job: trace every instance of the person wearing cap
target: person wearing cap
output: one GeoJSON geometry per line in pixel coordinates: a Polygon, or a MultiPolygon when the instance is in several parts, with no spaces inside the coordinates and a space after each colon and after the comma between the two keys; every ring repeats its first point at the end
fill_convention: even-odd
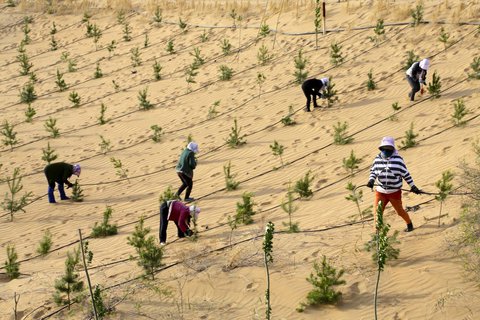
{"type": "Polygon", "coordinates": [[[414,101],[414,97],[417,92],[421,90],[421,84],[426,85],[426,80],[427,70],[429,69],[430,63],[429,59],[424,59],[419,62],[414,62],[406,72],[406,78],[408,82],[412,89],[408,95],[410,99],[410,101],[414,101]]]}
{"type": "Polygon", "coordinates": [[[184,204],[180,201],[174,200],[169,200],[162,203],[160,207],[160,223],[159,236],[161,245],[165,245],[167,236],[168,221],[174,221],[177,227],[177,234],[179,238],[189,237],[193,235],[192,231],[189,227],[190,221],[193,216],[196,221],[200,212],[200,208],[193,205],[188,206],[184,204]]]}
{"type": "MultiPolygon", "coordinates": [[[[375,158],[370,170],[369,180],[367,186],[373,190],[375,180],[378,183],[376,188],[374,204],[374,210],[376,210],[379,201],[382,201],[384,211],[386,205],[390,202],[399,216],[403,218],[407,225],[406,232],[411,232],[414,228],[410,217],[403,207],[402,202],[402,179],[406,181],[411,188],[410,192],[421,195],[422,191],[416,187],[403,159],[398,153],[395,147],[394,138],[390,137],[384,137],[379,146],[380,153],[375,158]]],[[[376,215],[374,215],[375,222],[376,227],[376,215]]]]}
{"type": "Polygon", "coordinates": [[[313,104],[314,108],[318,107],[316,100],[317,96],[323,99],[326,97],[319,91],[323,90],[324,94],[327,89],[329,82],[329,78],[324,78],[320,79],[312,78],[314,79],[309,79],[303,82],[302,89],[307,100],[306,103],[305,111],[310,112],[310,104],[313,96],[313,104]]]}
{"type": "Polygon", "coordinates": [[[185,201],[190,203],[196,199],[190,197],[191,192],[193,187],[193,172],[196,167],[197,163],[195,155],[199,151],[198,144],[194,142],[190,142],[181,154],[178,163],[176,167],[176,172],[182,183],[176,194],[178,198],[186,188],[185,201]]]}
{"type": "Polygon", "coordinates": [[[64,189],[64,184],[67,184],[67,189],[74,185],[68,180],[73,174],[79,177],[81,172],[81,168],[79,164],[75,164],[73,165],[62,162],[48,164],[44,169],[44,173],[48,182],[48,197],[49,203],[56,203],[54,195],[55,184],[58,184],[58,188],[60,195],[61,200],[66,200],[71,199],[66,196],[64,189]]]}

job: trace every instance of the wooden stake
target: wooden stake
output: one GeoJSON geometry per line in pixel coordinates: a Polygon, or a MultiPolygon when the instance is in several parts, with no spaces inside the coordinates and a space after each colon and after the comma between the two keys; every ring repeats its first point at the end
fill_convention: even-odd
{"type": "Polygon", "coordinates": [[[82,234],[80,229],[78,229],[80,241],[81,250],[82,254],[82,258],[85,272],[87,279],[90,295],[91,297],[94,314],[95,319],[98,320],[98,317],[95,304],[93,293],[91,285],[90,277],[89,277],[87,265],[85,259],[85,254],[84,250],[82,234]]]}
{"type": "Polygon", "coordinates": [[[323,18],[322,22],[323,26],[323,35],[326,35],[326,5],[324,0],[322,3],[322,8],[323,18]]]}

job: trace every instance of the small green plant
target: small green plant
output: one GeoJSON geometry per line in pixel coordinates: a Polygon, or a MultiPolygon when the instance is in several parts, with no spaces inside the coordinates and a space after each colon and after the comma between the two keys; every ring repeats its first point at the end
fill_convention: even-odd
{"type": "Polygon", "coordinates": [[[343,294],[335,290],[335,286],[346,284],[345,280],[341,279],[344,273],[342,268],[339,272],[330,264],[325,255],[324,255],[320,266],[315,260],[313,266],[314,270],[306,280],[312,284],[313,288],[307,295],[306,302],[302,302],[297,309],[298,312],[303,312],[307,306],[315,306],[321,304],[336,304],[343,294]]]}
{"type": "Polygon", "coordinates": [[[22,76],[30,74],[30,71],[33,66],[33,63],[31,63],[29,58],[27,54],[26,53],[22,53],[17,56],[17,60],[20,64],[21,69],[20,71],[20,75],[22,75],[22,76]]]}
{"type": "Polygon", "coordinates": [[[254,209],[253,211],[253,207],[255,204],[253,200],[252,201],[253,194],[249,192],[244,192],[242,195],[242,201],[244,202],[237,202],[236,207],[237,205],[236,214],[236,221],[242,223],[246,225],[253,223],[253,219],[252,217],[255,213],[254,209]]]}
{"type": "Polygon", "coordinates": [[[82,23],[84,23],[89,22],[89,21],[92,16],[90,13],[86,12],[84,12],[82,19],[82,23]]]}
{"type": "Polygon", "coordinates": [[[235,181],[236,174],[232,174],[231,171],[231,161],[229,161],[228,164],[224,165],[223,168],[225,179],[226,186],[226,190],[229,191],[235,190],[238,188],[239,182],[235,181]]]}
{"type": "Polygon", "coordinates": [[[81,187],[78,181],[78,179],[77,178],[72,187],[72,189],[71,200],[74,202],[82,202],[84,199],[83,189],[81,187]]]}
{"type": "Polygon", "coordinates": [[[366,84],[367,86],[368,91],[370,91],[375,90],[377,86],[376,85],[375,81],[373,79],[372,70],[370,70],[368,74],[368,79],[366,84]]]}
{"type": "Polygon", "coordinates": [[[31,42],[31,38],[30,38],[29,34],[31,31],[30,26],[29,28],[29,23],[25,21],[23,27],[22,25],[22,30],[24,34],[24,37],[22,41],[25,44],[29,44],[31,42]]]}
{"type": "Polygon", "coordinates": [[[209,120],[210,120],[216,117],[219,112],[215,109],[220,105],[220,100],[216,100],[210,107],[208,111],[207,118],[209,120]]]}
{"type": "Polygon", "coordinates": [[[312,172],[309,170],[305,175],[304,177],[296,181],[294,189],[294,192],[298,193],[300,197],[305,199],[310,197],[313,196],[313,192],[311,189],[311,185],[314,179],[314,176],[312,176],[312,172]]]}
{"type": "Polygon", "coordinates": [[[101,141],[99,145],[101,150],[101,154],[102,152],[104,155],[112,149],[111,143],[110,140],[105,139],[102,135],[98,136],[100,137],[101,141]]]}
{"type": "Polygon", "coordinates": [[[414,54],[413,50],[409,50],[411,51],[407,51],[407,56],[406,60],[402,65],[403,70],[406,70],[410,68],[414,62],[415,62],[419,60],[419,56],[414,54]]]}
{"type": "Polygon", "coordinates": [[[106,208],[103,214],[103,220],[101,224],[98,224],[96,221],[92,231],[91,236],[94,238],[101,238],[117,234],[117,225],[115,224],[113,225],[109,223],[109,221],[112,215],[113,210],[110,206],[106,206],[106,208]]]}
{"type": "Polygon", "coordinates": [[[112,80],[112,84],[114,88],[114,89],[117,93],[120,89],[120,85],[114,80],[112,80]]]}
{"type": "Polygon", "coordinates": [[[356,184],[355,186],[352,182],[348,182],[346,189],[351,193],[349,195],[345,197],[346,200],[351,201],[355,203],[359,213],[360,220],[362,220],[370,216],[371,216],[371,207],[369,207],[363,210],[361,209],[360,204],[363,200],[363,192],[364,191],[360,190],[357,191],[356,184]]]}
{"type": "Polygon", "coordinates": [[[65,263],[65,274],[59,278],[55,280],[55,286],[56,291],[54,295],[54,301],[59,305],[67,305],[69,310],[72,302],[80,301],[81,297],[81,293],[84,287],[83,281],[81,281],[78,272],[75,271],[79,263],[79,249],[74,249],[73,255],[67,251],[67,257],[65,263]]]}
{"type": "Polygon", "coordinates": [[[378,19],[377,22],[376,26],[374,29],[375,37],[371,37],[370,39],[377,45],[379,41],[385,34],[384,24],[384,20],[382,19],[378,19]]]}
{"type": "Polygon", "coordinates": [[[407,149],[415,146],[419,143],[414,139],[419,136],[417,135],[419,134],[415,134],[413,130],[414,126],[412,122],[409,129],[405,133],[405,139],[401,141],[401,149],[407,149]]]}
{"type": "Polygon", "coordinates": [[[352,136],[348,136],[347,130],[348,126],[347,122],[340,123],[342,122],[337,122],[337,125],[334,125],[333,130],[334,128],[334,132],[332,135],[334,138],[334,144],[339,145],[345,145],[350,143],[353,142],[354,138],[352,136]]]}
{"type": "Polygon", "coordinates": [[[161,74],[162,67],[155,57],[153,67],[154,75],[154,79],[157,81],[162,79],[161,74]]]}
{"type": "Polygon", "coordinates": [[[187,23],[182,20],[180,16],[179,19],[178,25],[180,29],[181,29],[183,33],[187,32],[187,23]]]}
{"type": "Polygon", "coordinates": [[[234,125],[231,129],[231,134],[230,132],[229,137],[226,141],[227,145],[228,145],[232,148],[237,148],[247,142],[243,139],[247,136],[245,135],[240,135],[241,128],[239,128],[237,123],[237,119],[235,117],[234,121],[234,125]]]}
{"type": "Polygon", "coordinates": [[[423,18],[423,10],[424,12],[423,5],[421,4],[417,4],[415,8],[411,10],[411,16],[413,20],[412,25],[415,27],[419,25],[422,22],[423,18]]]}
{"type": "Polygon", "coordinates": [[[440,35],[438,39],[438,40],[444,44],[444,50],[445,52],[448,46],[448,41],[450,37],[450,34],[444,31],[446,30],[442,27],[441,26],[440,35]]]}
{"type": "Polygon", "coordinates": [[[116,175],[121,179],[128,179],[128,169],[123,168],[123,165],[120,159],[117,159],[113,157],[111,157],[110,160],[116,170],[116,175]]]}
{"type": "Polygon", "coordinates": [[[154,106],[147,98],[148,93],[148,89],[147,87],[142,90],[140,90],[137,97],[138,97],[139,103],[139,108],[142,110],[149,110],[153,108],[154,108],[154,106]]]}
{"type": "Polygon", "coordinates": [[[274,142],[271,146],[270,144],[270,149],[271,149],[274,156],[278,156],[280,159],[281,163],[281,167],[283,167],[283,160],[282,156],[284,151],[284,146],[278,143],[278,141],[274,140],[274,142]]]}
{"type": "Polygon", "coordinates": [[[160,25],[163,19],[162,15],[162,11],[158,5],[157,5],[154,12],[153,20],[156,26],[156,27],[160,27],[160,25]]]}
{"type": "Polygon", "coordinates": [[[97,62],[96,67],[94,74],[94,78],[97,79],[103,77],[103,73],[100,67],[100,62],[97,62]]]}
{"type": "Polygon", "coordinates": [[[226,56],[230,54],[231,52],[232,46],[228,39],[222,39],[224,40],[220,42],[220,46],[224,55],[226,56]]]}
{"type": "Polygon", "coordinates": [[[78,108],[80,106],[81,98],[77,92],[73,91],[72,91],[69,96],[69,101],[73,103],[72,107],[74,108],[78,108]]]}
{"type": "Polygon", "coordinates": [[[440,226],[440,222],[443,204],[453,188],[453,184],[451,183],[452,179],[453,181],[454,175],[451,171],[447,170],[447,171],[442,172],[442,178],[435,183],[435,185],[438,189],[439,191],[438,195],[435,196],[435,199],[440,202],[440,207],[438,219],[438,227],[440,226]]]}
{"type": "Polygon", "coordinates": [[[30,103],[29,103],[27,108],[24,113],[26,117],[26,122],[31,123],[36,113],[36,110],[32,107],[30,103]]]}
{"type": "Polygon", "coordinates": [[[229,15],[232,19],[233,21],[232,28],[235,29],[236,27],[236,20],[238,15],[235,9],[236,8],[233,8],[230,13],[229,15]]]}
{"type": "Polygon", "coordinates": [[[50,137],[55,138],[59,137],[60,136],[60,132],[56,125],[58,119],[50,117],[45,121],[44,126],[47,132],[50,133],[50,137]]]}
{"type": "Polygon", "coordinates": [[[93,36],[93,24],[90,23],[90,21],[87,21],[86,28],[86,32],[85,36],[88,38],[94,37],[93,36]]]}
{"type": "Polygon", "coordinates": [[[263,73],[259,72],[258,71],[256,81],[259,87],[259,97],[261,96],[262,90],[262,86],[266,79],[265,75],[263,73]]]}
{"type": "Polygon", "coordinates": [[[162,134],[162,128],[157,125],[153,125],[150,127],[153,131],[151,138],[153,141],[157,143],[161,141],[162,134]]]}
{"type": "Polygon", "coordinates": [[[302,84],[306,79],[308,75],[308,71],[305,71],[308,60],[303,55],[303,51],[304,50],[300,49],[297,56],[296,56],[294,60],[295,68],[296,69],[294,74],[296,81],[297,84],[302,84]]]}
{"type": "Polygon", "coordinates": [[[194,48],[193,54],[191,51],[190,55],[194,57],[194,59],[193,63],[198,67],[204,64],[205,63],[205,59],[201,54],[201,52],[199,48],[194,48]]]}
{"type": "Polygon", "coordinates": [[[299,232],[298,222],[292,222],[292,215],[298,208],[298,207],[294,205],[295,197],[294,199],[294,194],[295,192],[289,183],[286,197],[282,200],[281,205],[281,207],[285,213],[287,213],[289,218],[289,222],[287,223],[283,223],[284,226],[288,227],[288,228],[287,232],[291,233],[295,233],[299,232]]]}
{"type": "Polygon", "coordinates": [[[339,64],[343,63],[344,59],[341,52],[342,46],[341,46],[337,43],[332,43],[330,47],[330,55],[331,61],[334,66],[338,66],[339,64]]]}
{"type": "Polygon", "coordinates": [[[147,48],[149,45],[149,38],[148,33],[145,33],[144,42],[144,48],[147,48]]]}
{"type": "Polygon", "coordinates": [[[102,290],[100,286],[101,285],[95,285],[95,287],[93,291],[93,295],[92,299],[95,306],[96,313],[99,319],[102,319],[111,312],[111,310],[105,306],[102,295],[102,290]]]}
{"type": "Polygon", "coordinates": [[[316,0],[315,3],[315,17],[314,21],[315,33],[315,47],[317,51],[318,49],[318,33],[319,35],[322,19],[322,7],[320,1],[321,0],[316,0]]]}
{"type": "Polygon", "coordinates": [[[222,81],[227,81],[231,79],[233,74],[233,69],[229,67],[226,65],[221,65],[219,68],[220,74],[219,79],[222,81]]]}
{"type": "Polygon", "coordinates": [[[102,125],[106,124],[108,120],[106,119],[105,118],[105,113],[107,109],[107,108],[104,103],[101,103],[100,114],[100,116],[98,118],[98,122],[101,126],[102,125]]]}
{"type": "Polygon", "coordinates": [[[231,230],[229,236],[229,241],[231,247],[232,243],[233,232],[237,227],[238,221],[230,215],[228,215],[227,220],[227,222],[231,230]]]}
{"type": "Polygon", "coordinates": [[[1,131],[0,132],[3,136],[3,145],[7,146],[11,146],[10,147],[12,151],[15,144],[16,145],[18,141],[16,137],[17,133],[14,129],[15,126],[12,123],[12,125],[7,121],[9,120],[4,120],[1,131]]]}
{"type": "Polygon", "coordinates": [[[77,71],[77,64],[76,60],[72,59],[68,59],[67,64],[68,72],[73,72],[77,71]]]}
{"type": "Polygon", "coordinates": [[[200,36],[200,41],[203,43],[207,41],[208,41],[209,37],[210,36],[206,33],[205,29],[202,34],[200,36]]]}
{"type": "Polygon", "coordinates": [[[8,244],[7,247],[7,259],[4,263],[6,273],[10,280],[18,278],[20,274],[19,270],[20,264],[17,260],[18,260],[18,256],[15,247],[16,246],[12,244],[8,244]]]}
{"type": "Polygon", "coordinates": [[[49,164],[54,161],[58,158],[58,155],[56,154],[54,149],[50,147],[50,142],[47,143],[47,148],[42,148],[42,157],[41,159],[47,163],[48,164],[49,164]]]}
{"type": "Polygon", "coordinates": [[[50,51],[56,51],[58,49],[58,45],[57,41],[56,41],[54,36],[52,34],[50,42],[50,51]]]}
{"type": "Polygon", "coordinates": [[[392,106],[393,114],[388,118],[392,121],[396,121],[397,120],[397,116],[394,114],[402,108],[400,107],[398,102],[394,102],[393,104],[392,102],[391,108],[392,106]]]}
{"type": "Polygon", "coordinates": [[[327,107],[329,107],[333,105],[337,100],[338,102],[337,92],[338,91],[334,89],[335,85],[333,82],[331,76],[329,79],[329,82],[323,94],[325,98],[327,101],[327,107]]]}
{"type": "Polygon", "coordinates": [[[64,79],[63,80],[63,75],[57,68],[56,78],[56,82],[55,82],[57,86],[61,92],[65,91],[68,87],[64,79]]]}
{"type": "Polygon", "coordinates": [[[55,22],[52,22],[52,25],[50,29],[50,34],[53,35],[57,33],[57,30],[55,22]]]}
{"type": "Polygon", "coordinates": [[[37,253],[41,255],[46,255],[50,250],[52,246],[52,235],[47,229],[39,243],[39,245],[37,248],[37,253]]]}
{"type": "Polygon", "coordinates": [[[22,103],[26,103],[29,104],[37,99],[37,95],[35,91],[34,84],[32,81],[28,81],[23,87],[20,92],[20,100],[22,103]]]}
{"type": "Polygon", "coordinates": [[[343,158],[343,161],[342,159],[344,169],[353,177],[354,175],[355,170],[359,168],[359,164],[363,161],[361,159],[357,158],[353,150],[351,150],[350,156],[347,158],[343,158]]]}
{"type": "Polygon", "coordinates": [[[264,38],[269,35],[271,31],[269,26],[264,22],[263,21],[260,27],[259,34],[259,38],[264,38]]]}
{"type": "Polygon", "coordinates": [[[116,42],[117,41],[113,40],[109,43],[111,44],[108,44],[106,48],[109,53],[109,59],[111,58],[114,53],[114,51],[116,48],[116,42]]]}
{"type": "Polygon", "coordinates": [[[29,77],[29,81],[33,83],[35,83],[39,80],[38,79],[35,73],[35,72],[31,71],[33,72],[30,72],[29,77]]]}
{"type": "Polygon", "coordinates": [[[93,41],[95,45],[95,50],[98,50],[98,42],[100,39],[102,35],[102,32],[100,28],[95,24],[94,24],[92,28],[92,32],[91,32],[93,39],[93,41]]]}
{"type": "Polygon", "coordinates": [[[16,4],[15,0],[8,0],[6,1],[5,2],[7,7],[15,7],[16,5],[16,4]]]}
{"type": "Polygon", "coordinates": [[[267,224],[264,236],[264,240],[262,246],[264,254],[264,263],[266,271],[267,284],[267,288],[265,293],[266,313],[266,319],[270,320],[272,311],[270,299],[270,281],[269,264],[273,262],[273,245],[274,225],[270,220],[267,224]]]}
{"type": "Polygon", "coordinates": [[[166,201],[180,199],[173,190],[171,185],[169,185],[159,197],[159,202],[162,203],[166,201]]]}
{"type": "Polygon", "coordinates": [[[470,65],[472,69],[473,73],[469,74],[469,78],[474,79],[480,79],[480,57],[474,57],[473,61],[470,65]]]}
{"type": "Polygon", "coordinates": [[[119,11],[118,10],[116,18],[118,23],[118,24],[122,25],[126,23],[126,19],[124,10],[123,9],[119,11]]]}
{"type": "Polygon", "coordinates": [[[195,78],[198,74],[198,65],[194,62],[188,66],[185,71],[186,80],[187,84],[187,91],[190,91],[190,84],[195,83],[196,83],[195,78]]]}
{"type": "Polygon", "coordinates": [[[286,126],[290,126],[296,124],[295,120],[292,119],[294,112],[293,105],[290,105],[288,111],[287,115],[281,119],[282,124],[283,124],[286,126]]]}
{"type": "Polygon", "coordinates": [[[273,59],[274,55],[268,52],[270,51],[268,49],[263,43],[259,50],[257,54],[257,58],[260,64],[261,65],[265,65],[268,63],[273,59]]]}
{"type": "Polygon", "coordinates": [[[19,192],[23,189],[22,178],[20,174],[20,168],[15,168],[12,176],[6,179],[8,187],[8,192],[5,193],[4,201],[2,204],[3,209],[10,214],[10,221],[13,221],[13,217],[16,212],[20,211],[25,212],[24,207],[27,205],[29,200],[32,196],[32,192],[24,193],[24,195],[18,198],[19,192]]]}
{"type": "Polygon", "coordinates": [[[140,56],[140,52],[138,47],[137,47],[130,49],[131,56],[130,56],[132,68],[133,66],[134,68],[141,65],[142,63],[141,57],[140,56]]]}
{"type": "Polygon", "coordinates": [[[452,114],[452,119],[455,125],[456,126],[460,126],[465,125],[466,121],[462,119],[469,113],[469,111],[466,107],[463,99],[458,99],[454,101],[454,114],[452,114]]]}
{"type": "Polygon", "coordinates": [[[122,28],[123,34],[123,39],[127,42],[131,41],[132,39],[131,35],[132,29],[130,26],[128,22],[127,22],[123,24],[123,30],[122,28]]]}
{"type": "Polygon", "coordinates": [[[175,53],[174,44],[173,40],[171,39],[169,39],[167,43],[166,51],[170,54],[171,54],[175,53]]]}

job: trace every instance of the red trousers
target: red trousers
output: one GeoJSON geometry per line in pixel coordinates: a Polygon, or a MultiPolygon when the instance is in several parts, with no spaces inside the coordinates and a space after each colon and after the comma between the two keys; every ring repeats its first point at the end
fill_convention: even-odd
{"type": "Polygon", "coordinates": [[[382,211],[384,210],[386,205],[390,202],[399,216],[403,218],[406,223],[408,224],[412,222],[407,212],[404,210],[401,197],[402,197],[401,190],[397,190],[399,191],[389,194],[381,193],[377,191],[375,192],[374,209],[373,207],[375,226],[377,217],[376,211],[378,206],[378,201],[382,201],[383,206],[382,211]]]}

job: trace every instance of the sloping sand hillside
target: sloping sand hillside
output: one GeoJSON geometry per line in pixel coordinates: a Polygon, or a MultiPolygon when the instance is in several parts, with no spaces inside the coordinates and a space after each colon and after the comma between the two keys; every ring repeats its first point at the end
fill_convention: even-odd
{"type": "MultiPolygon", "coordinates": [[[[21,277],[10,282],[4,274],[0,275],[0,319],[13,319],[14,293],[19,294],[18,314],[28,319],[42,319],[60,308],[53,303],[54,280],[63,274],[66,254],[78,245],[78,228],[87,237],[107,206],[113,208],[112,222],[119,225],[119,235],[88,241],[94,255],[90,272],[92,283],[102,285],[106,305],[116,304],[111,319],[264,319],[266,282],[261,239],[267,220],[275,223],[276,231],[286,230],[287,214],[279,207],[289,187],[311,170],[313,198],[297,201],[293,221],[299,223],[300,233],[277,233],[274,237],[274,262],[270,265],[273,319],[372,319],[376,268],[364,246],[374,229],[371,219],[359,223],[357,206],[346,198],[348,181],[360,186],[368,182],[368,171],[382,136],[394,136],[399,146],[412,123],[418,145],[401,152],[417,186],[427,192],[437,193],[435,183],[447,169],[459,174],[458,162],[473,159],[472,142],[479,137],[480,83],[467,77],[472,59],[480,55],[480,1],[423,1],[425,23],[412,28],[409,12],[416,5],[415,1],[328,1],[327,35],[321,35],[316,49],[314,30],[314,1],[183,1],[158,1],[164,21],[153,24],[154,1],[110,1],[54,3],[50,13],[43,12],[39,0],[0,9],[0,119],[16,126],[18,144],[0,149],[0,194],[9,190],[4,180],[20,167],[25,192],[33,192],[32,202],[11,221],[7,211],[0,221],[0,262],[6,261],[6,245],[13,243],[19,255],[21,277]],[[169,185],[176,189],[180,184],[174,168],[189,136],[200,145],[192,195],[201,209],[197,242],[176,238],[175,226],[170,223],[163,268],[151,282],[138,279],[143,271],[131,257],[136,251],[126,243],[141,215],[158,243],[159,197],[169,185]],[[83,165],[79,181],[86,199],[82,202],[48,203],[41,151],[50,143],[61,161],[83,165]],[[337,269],[343,268],[346,284],[338,287],[344,297],[337,306],[308,307],[303,314],[295,311],[312,287],[305,279],[324,254],[337,269]],[[304,96],[294,77],[294,60],[301,49],[307,60],[308,77],[331,77],[339,100],[331,106],[304,113],[304,96]],[[428,82],[435,71],[441,78],[441,97],[433,100],[427,92],[411,104],[407,96],[409,88],[401,68],[410,50],[420,57],[431,57],[428,82]],[[30,105],[37,111],[30,124],[25,121],[26,104],[20,103],[19,92],[29,79],[19,74],[18,47],[24,36],[22,19],[27,15],[33,17],[26,51],[38,80],[34,85],[38,98],[30,105]],[[228,222],[244,192],[254,193],[254,223],[231,231],[228,222]],[[470,112],[463,127],[452,126],[453,102],[462,98],[470,112]],[[333,145],[334,125],[347,122],[347,132],[354,140],[348,145],[333,145]],[[231,149],[225,142],[236,119],[247,144],[231,149]],[[191,84],[186,81],[185,70],[193,61],[195,48],[205,60],[191,84]],[[36,254],[38,243],[47,229],[52,235],[54,251],[41,258],[36,254]],[[91,14],[90,22],[103,32],[97,44],[85,35],[84,11],[91,14]],[[226,192],[223,168],[230,161],[239,189],[226,192]],[[341,166],[352,150],[362,161],[353,177],[341,166]],[[330,62],[330,44],[340,43],[345,61],[336,67],[330,62]],[[385,35],[376,44],[369,39],[378,18],[385,19],[385,35]],[[49,118],[56,119],[60,137],[51,139],[43,126],[49,118]],[[154,109],[140,110],[137,95],[145,89],[154,109]],[[276,141],[284,146],[283,165],[269,147],[276,141]],[[119,159],[129,178],[119,178],[110,158],[119,159]],[[296,125],[284,126],[280,121],[292,106],[296,125]],[[68,73],[68,64],[60,58],[65,51],[77,64],[77,71],[68,73]],[[234,69],[231,80],[219,81],[221,65],[234,69]],[[257,56],[263,45],[273,57],[263,66],[257,56]],[[161,126],[163,135],[157,144],[151,138],[151,125],[161,126]],[[262,18],[274,32],[257,39],[262,18]],[[60,92],[55,82],[58,69],[69,88],[60,92]],[[442,26],[450,36],[448,49],[438,40],[442,26]],[[378,89],[366,91],[367,74],[371,71],[378,89]],[[152,66],[156,59],[161,66],[161,80],[155,81],[152,66]],[[69,96],[74,91],[82,98],[78,108],[73,108],[69,96]],[[133,68],[131,54],[138,47],[141,64],[133,68]],[[231,54],[225,56],[220,45],[226,40],[232,45],[231,54]],[[233,29],[232,9],[244,18],[233,29]],[[125,23],[131,28],[131,41],[123,40],[125,23]],[[106,124],[98,124],[102,103],[105,107],[106,124]],[[53,21],[58,49],[51,51],[53,21]],[[112,148],[104,154],[100,147],[102,137],[112,148]],[[209,111],[218,100],[215,117],[208,119],[209,111]],[[119,10],[125,10],[123,26],[117,20],[119,10]],[[257,81],[259,72],[266,77],[260,89],[257,81]],[[97,62],[104,76],[94,78],[97,62]],[[167,42],[173,42],[174,53],[166,52],[167,42]],[[187,24],[185,32],[179,28],[179,18],[187,24]],[[114,41],[117,47],[110,53],[106,47],[114,41]],[[395,114],[391,106],[396,101],[401,108],[395,114]]],[[[450,196],[444,204],[440,228],[436,225],[440,204],[433,196],[403,192],[404,206],[420,205],[420,209],[411,214],[416,231],[404,234],[404,223],[389,206],[385,218],[399,234],[400,259],[390,262],[381,276],[378,307],[379,319],[480,319],[480,294],[477,283],[470,281],[450,246],[457,233],[462,197],[450,196]]],[[[57,319],[86,319],[91,314],[87,300],[50,317],[57,319]]],[[[371,205],[374,193],[363,187],[362,210],[371,205]]],[[[461,187],[462,181],[456,175],[454,187],[461,187]]]]}

